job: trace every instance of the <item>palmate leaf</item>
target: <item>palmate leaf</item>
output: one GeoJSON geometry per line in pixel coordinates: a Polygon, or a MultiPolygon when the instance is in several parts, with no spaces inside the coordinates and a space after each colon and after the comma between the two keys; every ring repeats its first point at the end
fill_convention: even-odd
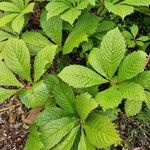
{"type": "Polygon", "coordinates": [[[8,68],[5,64],[4,62],[0,61],[0,86],[3,86],[1,85],[6,86],[13,86],[22,87],[23,85],[17,80],[15,76],[8,68]]]}
{"type": "Polygon", "coordinates": [[[106,74],[108,79],[111,79],[116,71],[120,63],[123,58],[126,51],[125,45],[125,41],[124,38],[120,32],[118,28],[115,28],[107,33],[104,37],[101,43],[101,46],[99,50],[97,49],[96,48],[89,57],[89,61],[90,63],[93,67],[97,71],[103,75],[105,75],[106,74]]]}
{"type": "Polygon", "coordinates": [[[62,21],[59,17],[55,17],[57,16],[50,18],[48,21],[46,15],[47,15],[46,11],[43,11],[41,15],[40,21],[41,25],[41,26],[43,29],[43,30],[50,39],[51,37],[51,40],[61,47],[62,43],[62,21]]]}
{"type": "Polygon", "coordinates": [[[147,56],[145,52],[141,51],[136,51],[138,52],[134,52],[127,56],[126,56],[121,65],[119,68],[118,73],[118,79],[121,81],[133,78],[134,77],[141,72],[145,70],[144,69],[147,59],[146,56],[147,56]]]}
{"type": "Polygon", "coordinates": [[[96,97],[96,101],[100,104],[100,107],[101,105],[103,109],[106,110],[111,108],[111,109],[115,108],[119,105],[122,100],[122,96],[120,92],[118,91],[117,87],[113,86],[108,89],[104,91],[98,93],[96,97]]]}
{"type": "Polygon", "coordinates": [[[30,75],[30,58],[29,51],[24,42],[23,41],[23,40],[16,39],[12,38],[11,38],[7,41],[7,45],[6,43],[4,50],[1,52],[3,52],[3,56],[6,64],[10,70],[11,70],[15,73],[19,75],[30,82],[32,82],[30,75]]]}
{"type": "Polygon", "coordinates": [[[79,126],[75,127],[71,130],[71,132],[62,140],[64,141],[62,141],[57,145],[55,145],[57,146],[51,149],[53,150],[70,150],[73,144],[76,137],[77,133],[79,129],[79,126]]]}
{"type": "Polygon", "coordinates": [[[23,104],[25,104],[26,107],[31,108],[41,107],[44,106],[44,105],[48,98],[49,94],[47,90],[46,86],[43,81],[41,81],[35,84],[30,88],[26,90],[26,89],[21,90],[19,94],[19,98],[20,98],[23,104]]]}
{"type": "Polygon", "coordinates": [[[75,95],[71,87],[70,87],[66,84],[63,82],[59,80],[55,76],[51,75],[50,75],[46,78],[45,82],[47,86],[49,91],[54,94],[56,101],[56,102],[64,111],[65,112],[70,114],[74,114],[75,111],[74,110],[75,95]]]}
{"type": "Polygon", "coordinates": [[[42,75],[43,75],[48,67],[49,66],[51,65],[55,56],[57,48],[57,45],[49,45],[47,46],[40,51],[38,53],[36,57],[35,56],[34,67],[34,82],[38,81],[42,75]]]}
{"type": "Polygon", "coordinates": [[[41,137],[46,149],[50,149],[52,148],[62,140],[62,138],[64,138],[74,127],[77,123],[77,120],[74,118],[63,117],[63,118],[55,120],[52,121],[47,123],[46,125],[41,127],[40,129],[41,133],[41,137]]]}
{"type": "Polygon", "coordinates": [[[76,111],[80,117],[83,121],[88,117],[89,113],[97,107],[98,107],[98,105],[94,99],[87,93],[84,93],[80,94],[80,95],[76,97],[75,105],[76,111]]]}
{"type": "Polygon", "coordinates": [[[99,18],[97,16],[87,13],[82,14],[79,18],[78,21],[73,28],[73,29],[67,38],[64,45],[63,49],[63,53],[65,54],[70,53],[73,49],[74,48],[79,46],[79,44],[83,42],[88,40],[88,36],[92,35],[96,29],[99,21],[99,18]]]}
{"type": "Polygon", "coordinates": [[[78,88],[82,88],[89,87],[101,84],[107,82],[107,80],[106,80],[96,73],[90,69],[86,68],[86,67],[78,65],[71,65],[65,68],[60,72],[58,76],[65,82],[69,84],[71,86],[78,88]]]}
{"type": "Polygon", "coordinates": [[[12,90],[1,88],[0,89],[0,102],[2,102],[7,99],[11,96],[17,92],[17,90],[12,90]]]}
{"type": "Polygon", "coordinates": [[[30,130],[29,128],[30,133],[26,142],[26,144],[24,150],[40,150],[44,148],[44,146],[42,142],[41,141],[40,136],[40,132],[38,131],[38,127],[33,124],[30,128],[30,130]]]}
{"type": "Polygon", "coordinates": [[[100,115],[96,114],[94,115],[88,120],[84,126],[84,128],[87,138],[91,144],[98,148],[106,148],[113,144],[119,144],[120,140],[120,138],[115,129],[115,127],[111,122],[109,118],[103,115],[100,115]]]}
{"type": "Polygon", "coordinates": [[[95,150],[94,146],[91,145],[87,139],[85,135],[83,130],[82,129],[81,134],[80,141],[78,146],[78,150],[95,150]]]}

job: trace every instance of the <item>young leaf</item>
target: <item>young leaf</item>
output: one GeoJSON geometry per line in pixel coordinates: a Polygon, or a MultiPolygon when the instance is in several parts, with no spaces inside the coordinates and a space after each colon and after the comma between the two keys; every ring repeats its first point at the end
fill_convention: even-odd
{"type": "Polygon", "coordinates": [[[131,29],[131,32],[134,38],[136,38],[137,34],[138,34],[138,30],[139,30],[137,25],[134,24],[130,29],[131,29]]]}
{"type": "Polygon", "coordinates": [[[30,108],[34,108],[44,106],[44,105],[48,98],[49,94],[47,90],[46,85],[42,82],[44,81],[41,81],[35,84],[29,89],[28,90],[24,89],[21,92],[20,90],[19,97],[23,104],[25,104],[26,107],[30,108]]]}
{"type": "Polygon", "coordinates": [[[47,15],[46,11],[43,11],[41,15],[40,21],[41,23],[41,27],[42,25],[43,30],[50,39],[51,37],[51,40],[55,42],[55,43],[61,47],[62,43],[62,20],[58,17],[53,17],[48,20],[47,19],[46,15],[47,15]]]}
{"type": "Polygon", "coordinates": [[[78,21],[75,25],[73,29],[69,35],[66,41],[65,42],[63,49],[63,53],[65,54],[70,53],[73,49],[74,48],[79,46],[79,44],[85,41],[87,41],[88,36],[92,35],[96,29],[99,21],[99,18],[98,17],[88,13],[85,13],[80,16],[78,21]]]}
{"type": "Polygon", "coordinates": [[[44,146],[42,142],[41,141],[40,136],[40,132],[38,131],[38,127],[37,127],[34,125],[32,125],[29,130],[30,132],[29,136],[26,142],[26,144],[24,150],[40,150],[44,148],[44,146]]]}
{"type": "Polygon", "coordinates": [[[75,105],[76,111],[80,117],[83,121],[88,117],[89,113],[97,107],[98,107],[98,105],[94,99],[87,93],[83,93],[76,97],[75,105]]]}
{"type": "Polygon", "coordinates": [[[49,45],[47,46],[40,51],[35,58],[34,65],[34,82],[38,81],[40,78],[45,72],[47,68],[47,66],[51,65],[53,61],[54,57],[56,53],[57,47],[56,45],[49,45]]]}
{"type": "Polygon", "coordinates": [[[55,76],[51,75],[46,78],[45,82],[50,92],[54,94],[56,101],[56,102],[64,111],[65,112],[70,114],[74,114],[75,111],[74,110],[75,95],[71,87],[68,86],[68,85],[61,81],[56,78],[55,76]]]}
{"type": "Polygon", "coordinates": [[[126,56],[121,65],[118,72],[118,79],[121,81],[133,78],[134,77],[141,72],[145,70],[144,69],[147,59],[146,57],[146,53],[142,51],[136,51],[138,52],[133,52],[133,53],[127,56],[126,56]]]}
{"type": "Polygon", "coordinates": [[[71,130],[71,131],[64,139],[64,140],[57,145],[55,145],[57,146],[51,149],[53,150],[70,150],[73,144],[76,137],[77,133],[79,129],[79,126],[75,127],[71,130]]]}
{"type": "Polygon", "coordinates": [[[17,90],[12,90],[1,88],[0,89],[0,102],[3,102],[4,101],[17,92],[17,90]]]}
{"type": "Polygon", "coordinates": [[[6,86],[13,86],[22,87],[22,84],[18,81],[14,75],[7,67],[4,62],[0,61],[0,86],[3,86],[1,85],[6,86]]]}
{"type": "Polygon", "coordinates": [[[84,126],[85,131],[87,138],[91,144],[97,147],[98,148],[106,148],[112,145],[113,144],[119,144],[120,140],[120,138],[115,129],[115,127],[111,122],[109,118],[103,115],[100,115],[96,114],[94,115],[88,120],[84,126]]]}
{"type": "Polygon", "coordinates": [[[65,82],[69,84],[71,86],[78,88],[89,87],[101,84],[106,82],[108,81],[104,79],[99,75],[93,71],[83,66],[77,65],[71,65],[65,68],[59,73],[59,77],[65,82]]]}
{"type": "MultiPolygon", "coordinates": [[[[94,59],[92,62],[93,65],[96,65],[95,68],[99,68],[97,66],[102,63],[102,67],[106,73],[108,78],[111,79],[116,71],[120,63],[123,58],[126,51],[125,41],[124,38],[120,32],[118,28],[115,28],[107,33],[104,37],[101,43],[101,46],[99,50],[99,53],[95,53],[98,55],[99,59],[97,59],[98,62],[93,63],[94,59]]],[[[92,58],[91,59],[92,61],[92,58]]]]}
{"type": "Polygon", "coordinates": [[[104,91],[98,93],[96,97],[96,100],[104,110],[116,108],[120,103],[122,99],[122,95],[121,94],[118,90],[117,87],[112,86],[112,87],[104,91]]]}
{"type": "Polygon", "coordinates": [[[3,55],[5,62],[9,69],[13,71],[15,73],[21,76],[30,82],[32,82],[30,75],[30,58],[29,51],[24,42],[23,41],[23,40],[16,39],[10,38],[7,42],[3,51],[3,55]]]}
{"type": "Polygon", "coordinates": [[[52,121],[47,123],[46,125],[41,127],[40,130],[42,134],[41,133],[41,137],[46,149],[50,149],[52,148],[62,140],[74,127],[77,123],[76,119],[74,118],[63,117],[63,118],[55,120],[52,121]]]}
{"type": "Polygon", "coordinates": [[[63,2],[51,2],[47,4],[46,9],[48,11],[47,15],[47,19],[49,19],[54,16],[58,16],[59,14],[63,12],[70,7],[70,6],[63,2]]]}
{"type": "Polygon", "coordinates": [[[146,89],[150,90],[150,71],[144,71],[140,73],[134,78],[135,81],[146,89]]]}
{"type": "Polygon", "coordinates": [[[85,136],[84,132],[82,129],[81,134],[80,141],[78,146],[78,150],[95,150],[94,146],[91,145],[85,136]]]}

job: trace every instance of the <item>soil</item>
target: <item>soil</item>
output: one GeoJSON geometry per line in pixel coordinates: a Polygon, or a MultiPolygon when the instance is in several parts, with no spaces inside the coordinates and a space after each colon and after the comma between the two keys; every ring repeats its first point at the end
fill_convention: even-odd
{"type": "Polygon", "coordinates": [[[0,104],[0,150],[23,150],[27,136],[28,132],[28,127],[23,121],[26,116],[27,116],[28,112],[28,110],[23,106],[22,105],[17,99],[18,98],[11,98],[10,100],[3,102],[5,103],[0,104]]]}

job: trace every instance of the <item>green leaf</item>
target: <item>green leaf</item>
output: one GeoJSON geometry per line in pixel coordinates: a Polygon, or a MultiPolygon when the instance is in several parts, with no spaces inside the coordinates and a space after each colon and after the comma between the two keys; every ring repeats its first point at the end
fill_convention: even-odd
{"type": "Polygon", "coordinates": [[[5,64],[4,62],[0,61],[0,86],[13,86],[22,87],[22,84],[17,80],[15,76],[8,68],[5,64]]]}
{"type": "Polygon", "coordinates": [[[107,75],[108,78],[111,79],[116,71],[120,63],[123,58],[126,51],[125,45],[125,41],[124,38],[120,32],[118,28],[115,28],[107,33],[104,37],[101,43],[101,46],[98,53],[98,51],[94,51],[97,53],[94,55],[90,56],[93,58],[90,58],[91,62],[91,65],[100,73],[104,74],[102,70],[103,67],[103,69],[107,75]],[[96,55],[96,57],[100,57],[95,60],[92,60],[96,58],[92,57],[93,56],[94,56],[96,55]]]}
{"type": "Polygon", "coordinates": [[[140,73],[134,78],[135,81],[146,89],[150,90],[150,71],[144,71],[140,73]]]}
{"type": "Polygon", "coordinates": [[[138,30],[139,30],[137,25],[134,24],[130,29],[132,34],[135,39],[137,35],[138,34],[138,30]]]}
{"type": "Polygon", "coordinates": [[[34,108],[44,106],[44,105],[48,98],[49,94],[47,90],[46,86],[43,81],[41,81],[35,84],[30,88],[28,89],[23,89],[21,92],[20,90],[19,97],[21,100],[23,104],[25,104],[26,107],[30,108],[34,108]]]}
{"type": "Polygon", "coordinates": [[[96,97],[96,100],[104,110],[116,108],[120,103],[122,100],[122,96],[120,92],[118,91],[117,87],[111,86],[113,87],[111,87],[108,89],[104,91],[98,93],[96,97]]]}
{"type": "Polygon", "coordinates": [[[80,95],[76,97],[75,105],[76,111],[80,117],[83,121],[87,118],[91,111],[95,109],[97,106],[98,108],[98,105],[94,99],[87,93],[84,93],[80,94],[80,95]]]}
{"type": "Polygon", "coordinates": [[[41,16],[40,20],[41,24],[43,30],[49,38],[61,47],[62,43],[62,20],[58,17],[53,17],[48,20],[47,19],[46,15],[47,15],[46,11],[43,11],[41,15],[41,16]]]}
{"type": "Polygon", "coordinates": [[[146,36],[142,36],[136,39],[136,40],[144,42],[146,42],[150,40],[150,37],[146,36]]]}
{"type": "Polygon", "coordinates": [[[22,12],[21,11],[20,15],[24,15],[28,13],[33,12],[34,4],[35,3],[30,3],[30,4],[26,6],[22,12]]]}
{"type": "Polygon", "coordinates": [[[68,22],[72,25],[73,25],[73,24],[76,18],[77,20],[78,17],[81,13],[80,9],[79,11],[76,7],[74,8],[72,8],[67,11],[64,12],[60,17],[64,20],[68,22]]]}
{"type": "Polygon", "coordinates": [[[79,18],[78,21],[73,28],[73,29],[67,38],[64,45],[63,49],[63,53],[65,54],[70,53],[73,49],[74,48],[79,46],[79,44],[83,42],[88,40],[88,36],[92,35],[95,31],[97,27],[99,20],[99,18],[98,17],[88,13],[86,13],[82,14],[79,18]]]}
{"type": "Polygon", "coordinates": [[[1,88],[0,89],[0,102],[3,102],[4,101],[17,92],[17,90],[12,90],[1,88]]]}
{"type": "Polygon", "coordinates": [[[150,92],[146,91],[145,90],[147,100],[146,101],[147,106],[150,110],[150,92]]]}
{"type": "Polygon", "coordinates": [[[53,75],[49,75],[46,79],[45,82],[47,86],[49,91],[54,94],[55,100],[56,98],[56,103],[65,111],[63,112],[74,114],[75,111],[74,110],[75,95],[71,87],[70,87],[66,84],[63,82],[59,80],[54,76],[53,75]]]}
{"type": "Polygon", "coordinates": [[[89,87],[102,84],[103,83],[107,82],[108,81],[104,79],[99,75],[93,71],[83,66],[77,65],[71,65],[67,67],[62,70],[59,74],[59,76],[60,78],[71,86],[78,88],[82,88],[89,87]]]}
{"type": "MultiPolygon", "coordinates": [[[[24,9],[24,0],[9,0],[12,2],[16,5],[22,10],[24,9]]],[[[25,0],[25,1],[26,1],[27,0],[25,0]]]]}
{"type": "Polygon", "coordinates": [[[19,12],[22,10],[14,4],[15,3],[7,2],[0,2],[0,9],[1,11],[14,12],[19,12]]]}
{"type": "Polygon", "coordinates": [[[85,131],[87,138],[91,144],[98,148],[107,148],[113,144],[119,144],[120,140],[120,138],[115,129],[115,126],[111,122],[109,118],[103,115],[100,115],[96,114],[94,115],[88,120],[84,126],[85,131]]]}
{"type": "Polygon", "coordinates": [[[32,82],[30,75],[30,58],[29,51],[24,42],[23,41],[23,40],[16,39],[12,38],[10,38],[7,42],[3,51],[3,54],[5,62],[9,69],[13,71],[15,73],[19,75],[30,82],[32,82]]]}
{"type": "Polygon", "coordinates": [[[62,140],[74,127],[77,123],[76,119],[74,118],[63,117],[63,118],[55,120],[52,121],[47,123],[46,125],[41,127],[40,130],[42,134],[41,137],[46,149],[50,149],[52,148],[62,140]]]}
{"type": "MultiPolygon", "coordinates": [[[[15,36],[11,34],[2,30],[0,30],[0,36],[1,34],[0,38],[0,42],[1,42],[9,38],[15,36]]],[[[0,49],[0,51],[1,51],[1,50],[0,49]]]]}
{"type": "Polygon", "coordinates": [[[134,12],[134,8],[131,6],[125,5],[121,5],[121,3],[115,4],[111,3],[110,0],[105,0],[105,6],[108,10],[108,11],[120,16],[123,20],[127,15],[129,15],[134,12]]]}
{"type": "Polygon", "coordinates": [[[133,78],[134,77],[141,72],[145,70],[144,69],[147,59],[146,56],[147,56],[145,52],[141,51],[136,51],[138,52],[134,52],[127,56],[126,56],[121,65],[118,71],[118,79],[121,81],[133,78]]]}
{"type": "Polygon", "coordinates": [[[25,16],[19,15],[12,21],[12,28],[14,32],[20,33],[24,25],[25,18],[23,17],[25,16]]]}
{"type": "Polygon", "coordinates": [[[35,58],[34,65],[34,82],[38,81],[40,78],[45,72],[49,65],[50,66],[52,63],[56,53],[57,47],[56,45],[49,45],[47,46],[40,51],[35,58]]]}
{"type": "Polygon", "coordinates": [[[84,132],[82,129],[80,141],[78,146],[78,150],[95,150],[94,146],[91,145],[85,136],[84,132]]]}
{"type": "Polygon", "coordinates": [[[30,51],[32,48],[32,52],[35,53],[39,52],[41,49],[48,45],[49,45],[53,44],[44,36],[40,33],[39,32],[31,31],[33,32],[29,31],[31,32],[25,32],[21,35],[23,36],[21,37],[28,46],[30,49],[31,47],[30,51]]]}
{"type": "Polygon", "coordinates": [[[130,99],[126,100],[125,105],[125,111],[128,117],[129,116],[133,116],[140,112],[140,111],[142,107],[142,101],[134,100],[135,99],[129,100],[130,99]]]}
{"type": "Polygon", "coordinates": [[[47,123],[57,119],[59,119],[66,116],[66,114],[64,112],[61,108],[53,107],[48,107],[48,109],[45,108],[42,112],[43,113],[40,113],[38,117],[37,117],[35,121],[36,125],[40,127],[46,125],[47,123]]]}
{"type": "Polygon", "coordinates": [[[90,53],[88,58],[89,60],[90,65],[94,68],[97,72],[106,77],[107,76],[105,72],[103,67],[102,60],[100,53],[100,49],[96,48],[94,48],[90,53]]]}
{"type": "Polygon", "coordinates": [[[3,27],[4,26],[15,18],[18,14],[16,13],[13,13],[5,15],[0,18],[0,27],[3,27]]]}
{"type": "Polygon", "coordinates": [[[124,99],[134,100],[138,101],[142,101],[146,100],[146,97],[144,89],[142,86],[136,83],[132,82],[126,82],[128,81],[121,83],[119,86],[119,91],[121,92],[124,99]]]}
{"type": "Polygon", "coordinates": [[[70,133],[65,137],[63,141],[62,141],[57,145],[55,145],[57,146],[51,149],[53,150],[70,150],[73,144],[79,129],[79,126],[75,127],[74,127],[70,133]]]}
{"type": "Polygon", "coordinates": [[[63,12],[69,8],[70,8],[70,6],[63,2],[51,2],[47,4],[46,9],[48,11],[47,15],[47,19],[49,19],[54,16],[58,16],[59,14],[63,12]]]}
{"type": "Polygon", "coordinates": [[[126,0],[121,3],[135,6],[149,6],[150,5],[150,1],[148,0],[126,0]]]}
{"type": "Polygon", "coordinates": [[[40,132],[38,131],[38,127],[37,127],[34,125],[32,125],[29,130],[30,132],[29,137],[27,139],[26,144],[24,150],[40,150],[44,148],[44,146],[42,142],[41,141],[40,136],[40,132]]]}

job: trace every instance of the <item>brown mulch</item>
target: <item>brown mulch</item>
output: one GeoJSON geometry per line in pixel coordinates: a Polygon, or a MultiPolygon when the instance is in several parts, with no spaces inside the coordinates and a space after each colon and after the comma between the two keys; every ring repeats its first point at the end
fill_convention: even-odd
{"type": "Polygon", "coordinates": [[[134,117],[126,117],[124,114],[120,113],[119,117],[116,122],[117,124],[120,135],[123,141],[126,145],[125,147],[128,147],[129,150],[150,150],[150,122],[143,122],[134,117]]]}
{"type": "Polygon", "coordinates": [[[27,136],[28,132],[28,127],[23,121],[26,116],[27,116],[28,112],[28,110],[23,106],[21,104],[17,99],[18,98],[12,98],[8,101],[3,102],[5,103],[0,104],[0,150],[23,150],[27,136]]]}

